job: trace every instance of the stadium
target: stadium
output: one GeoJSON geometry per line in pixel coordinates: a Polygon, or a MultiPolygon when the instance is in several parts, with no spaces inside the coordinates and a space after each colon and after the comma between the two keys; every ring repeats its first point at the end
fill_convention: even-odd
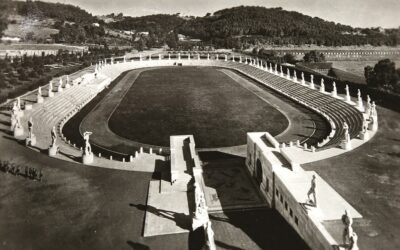
{"type": "MultiPolygon", "coordinates": [[[[136,174],[134,183],[129,184],[143,204],[133,202],[128,206],[139,209],[140,213],[135,220],[144,227],[135,228],[135,235],[152,239],[149,244],[160,247],[164,239],[197,248],[200,242],[212,247],[221,244],[217,239],[224,219],[217,216],[223,212],[233,211],[230,219],[234,221],[236,211],[243,211],[261,223],[277,223],[274,231],[263,241],[256,232],[255,240],[240,238],[247,247],[255,243],[264,248],[276,239],[276,249],[289,249],[294,246],[298,249],[339,249],[342,245],[343,215],[351,216],[351,221],[362,220],[363,215],[335,190],[325,178],[308,166],[330,164],[327,160],[363,147],[378,132],[378,117],[375,103],[355,89],[336,85],[281,65],[238,53],[180,52],[108,58],[78,72],[52,80],[48,85],[23,95],[8,103],[12,111],[2,111],[2,133],[7,134],[9,149],[26,145],[20,154],[35,157],[44,164],[52,163],[62,168],[49,170],[55,176],[67,175],[68,166],[79,164],[84,175],[102,176],[98,181],[110,182],[110,193],[104,198],[114,200],[114,191],[127,185],[118,186],[118,182],[129,182],[130,171],[136,174]],[[260,216],[260,210],[270,208],[281,217],[279,222],[260,216]],[[317,185],[310,197],[310,186],[314,177],[317,185]],[[283,243],[286,234],[295,239],[291,242],[283,243]],[[199,203],[198,195],[203,196],[206,208],[199,203]],[[180,235],[189,233],[189,239],[182,241],[180,235]]],[[[72,211],[64,216],[77,216],[85,210],[90,221],[94,220],[97,209],[89,208],[100,204],[93,201],[79,201],[79,192],[73,192],[59,196],[75,199],[83,206],[82,211],[72,211]]],[[[127,226],[123,219],[127,212],[122,212],[114,224],[105,226],[108,233],[123,225],[127,226]]],[[[80,185],[88,185],[71,176],[63,180],[80,185]]],[[[128,245],[139,248],[141,243],[128,241],[128,245]]],[[[77,224],[77,230],[83,230],[88,224],[77,224]]],[[[125,201],[120,200],[113,205],[120,212],[120,203],[125,201]]],[[[53,204],[47,204],[49,210],[57,211],[53,204]]],[[[126,227],[122,234],[129,232],[126,227]]]]}

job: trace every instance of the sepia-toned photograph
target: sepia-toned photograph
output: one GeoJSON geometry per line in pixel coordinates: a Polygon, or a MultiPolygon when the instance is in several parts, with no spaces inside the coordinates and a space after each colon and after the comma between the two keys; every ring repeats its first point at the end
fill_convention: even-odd
{"type": "Polygon", "coordinates": [[[399,250],[400,243],[400,0],[111,0],[0,0],[0,250],[344,250],[399,250]]]}

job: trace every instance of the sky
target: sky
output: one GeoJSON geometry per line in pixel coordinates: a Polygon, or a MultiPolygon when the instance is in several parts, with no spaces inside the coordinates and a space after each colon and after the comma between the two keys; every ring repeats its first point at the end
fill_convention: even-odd
{"type": "Polygon", "coordinates": [[[41,0],[51,2],[58,2],[75,5],[80,7],[95,15],[115,13],[122,13],[131,16],[139,16],[163,13],[164,14],[171,14],[180,13],[184,15],[203,16],[208,12],[212,13],[220,9],[243,5],[252,6],[263,6],[268,8],[277,7],[281,7],[286,10],[299,12],[307,15],[319,17],[326,20],[353,26],[354,27],[371,27],[396,28],[400,26],[400,0],[41,0]]]}

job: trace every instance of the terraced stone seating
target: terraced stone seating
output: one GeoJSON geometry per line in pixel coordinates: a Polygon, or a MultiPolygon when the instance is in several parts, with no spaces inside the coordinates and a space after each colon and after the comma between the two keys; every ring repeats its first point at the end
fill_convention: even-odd
{"type": "Polygon", "coordinates": [[[296,100],[301,103],[303,103],[307,106],[327,115],[331,119],[334,124],[336,129],[334,134],[330,141],[322,147],[328,147],[337,146],[341,141],[344,135],[343,124],[345,121],[349,126],[350,137],[353,138],[357,137],[362,128],[363,117],[361,113],[354,107],[342,101],[325,94],[289,80],[285,77],[281,77],[261,69],[244,64],[233,63],[228,65],[250,76],[276,90],[296,100]]]}

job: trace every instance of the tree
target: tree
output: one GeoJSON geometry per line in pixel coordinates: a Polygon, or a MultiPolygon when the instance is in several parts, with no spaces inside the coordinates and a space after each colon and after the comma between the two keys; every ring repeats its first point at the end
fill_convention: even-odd
{"type": "Polygon", "coordinates": [[[373,69],[369,66],[365,67],[364,72],[368,86],[373,87],[378,87],[393,91],[400,93],[400,69],[396,70],[395,63],[388,59],[383,59],[376,64],[373,69]]]}
{"type": "Polygon", "coordinates": [[[0,3],[0,38],[2,35],[4,30],[6,30],[8,25],[8,21],[7,18],[8,18],[11,1],[9,0],[1,0],[0,3]]]}
{"type": "Polygon", "coordinates": [[[303,56],[304,61],[310,63],[321,62],[325,62],[325,57],[323,53],[318,53],[318,52],[314,50],[306,53],[305,52],[304,58],[303,56]]]}
{"type": "Polygon", "coordinates": [[[292,54],[288,53],[286,53],[283,57],[283,61],[290,64],[296,64],[297,60],[296,59],[292,54]]]}

